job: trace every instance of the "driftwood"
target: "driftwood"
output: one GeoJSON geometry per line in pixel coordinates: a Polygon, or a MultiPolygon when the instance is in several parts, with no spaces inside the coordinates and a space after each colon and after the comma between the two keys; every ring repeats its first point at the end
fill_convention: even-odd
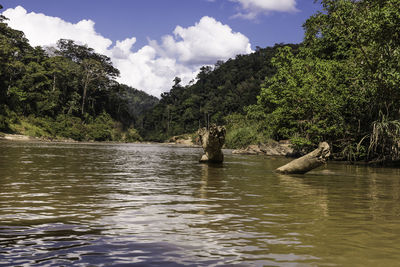
{"type": "Polygon", "coordinates": [[[225,140],[226,131],[223,126],[217,126],[214,124],[209,127],[209,129],[205,128],[199,129],[198,133],[200,141],[205,153],[200,160],[200,162],[223,163],[224,156],[221,149],[224,144],[225,140]]]}
{"type": "Polygon", "coordinates": [[[330,155],[330,148],[327,142],[323,142],[319,144],[318,148],[306,155],[300,158],[294,160],[285,165],[278,168],[276,172],[280,173],[289,174],[303,174],[324,164],[330,155]]]}

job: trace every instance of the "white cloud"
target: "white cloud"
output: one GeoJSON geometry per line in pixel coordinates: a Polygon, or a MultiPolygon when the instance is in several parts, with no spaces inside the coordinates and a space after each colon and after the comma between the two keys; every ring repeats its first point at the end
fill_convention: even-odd
{"type": "Polygon", "coordinates": [[[67,39],[72,39],[81,44],[87,44],[88,46],[93,48],[100,53],[105,53],[107,49],[112,43],[112,41],[95,32],[94,27],[95,23],[90,20],[82,20],[75,24],[70,23],[58,18],[32,12],[28,13],[23,7],[18,6],[14,9],[8,9],[3,12],[3,15],[9,19],[7,22],[10,27],[23,31],[28,39],[31,45],[36,46],[48,46],[55,45],[58,40],[62,38],[67,39]]]}
{"type": "Polygon", "coordinates": [[[174,36],[168,35],[163,37],[162,45],[152,44],[162,51],[169,57],[177,58],[182,63],[191,65],[210,64],[210,62],[214,62],[218,59],[227,59],[237,54],[244,53],[252,53],[251,46],[247,37],[240,33],[234,33],[228,25],[224,25],[213,18],[205,16],[197,23],[193,26],[186,28],[179,26],[176,27],[174,31],[174,36]]]}
{"type": "Polygon", "coordinates": [[[146,91],[146,92],[155,96],[159,96],[163,92],[168,91],[171,87],[173,79],[177,76],[181,77],[183,81],[187,82],[195,77],[196,71],[190,68],[178,63],[175,59],[167,57],[162,57],[158,56],[156,49],[148,45],[147,45],[136,52],[130,52],[125,58],[119,58],[115,57],[112,59],[115,66],[120,70],[121,75],[119,82],[130,85],[138,89],[146,91]]]}
{"type": "Polygon", "coordinates": [[[113,58],[120,59],[122,59],[128,57],[131,52],[131,50],[133,46],[136,42],[136,38],[134,36],[133,38],[129,38],[124,40],[125,41],[117,41],[115,46],[114,46],[112,50],[112,54],[113,58]]]}
{"type": "Polygon", "coordinates": [[[178,76],[182,79],[183,83],[187,83],[195,77],[200,66],[213,64],[218,60],[225,60],[238,54],[244,54],[251,53],[251,46],[247,37],[240,33],[236,33],[227,25],[221,23],[210,17],[204,17],[193,26],[186,28],[177,25],[172,35],[163,36],[160,43],[151,39],[148,44],[133,52],[133,47],[136,42],[136,37],[128,38],[122,41],[117,41],[113,47],[113,42],[95,31],[95,23],[90,20],[83,20],[75,24],[67,22],[62,19],[32,12],[28,13],[23,7],[19,6],[17,8],[4,10],[3,15],[9,18],[8,23],[10,27],[23,31],[28,39],[31,45],[52,46],[61,38],[73,40],[80,44],[86,44],[90,47],[94,48],[96,52],[104,54],[110,57],[115,67],[119,69],[121,74],[118,81],[138,89],[143,90],[150,94],[157,96],[171,88],[174,77],[178,76]]]}
{"type": "Polygon", "coordinates": [[[239,3],[241,5],[241,9],[245,11],[245,13],[240,12],[233,16],[236,17],[240,17],[246,19],[255,19],[259,14],[273,12],[273,11],[284,12],[294,12],[298,11],[296,7],[296,0],[230,0],[230,1],[239,3]]]}

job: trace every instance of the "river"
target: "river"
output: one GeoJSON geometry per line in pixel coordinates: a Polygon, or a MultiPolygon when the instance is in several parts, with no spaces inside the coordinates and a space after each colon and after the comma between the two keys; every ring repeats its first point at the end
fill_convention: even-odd
{"type": "Polygon", "coordinates": [[[226,151],[225,162],[221,165],[198,164],[202,149],[161,145],[56,143],[0,141],[0,266],[379,266],[397,266],[400,260],[400,170],[392,168],[376,168],[330,163],[305,175],[280,175],[273,172],[275,168],[287,162],[285,158],[233,155],[226,151]]]}

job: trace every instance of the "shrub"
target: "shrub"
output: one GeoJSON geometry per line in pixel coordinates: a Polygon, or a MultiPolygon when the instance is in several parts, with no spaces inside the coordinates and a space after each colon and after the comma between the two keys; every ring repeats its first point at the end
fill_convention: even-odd
{"type": "Polygon", "coordinates": [[[143,140],[138,131],[132,127],[128,129],[126,133],[125,140],[123,141],[128,142],[136,142],[141,141],[143,140]]]}
{"type": "Polygon", "coordinates": [[[113,124],[114,124],[110,115],[106,113],[103,113],[97,117],[96,118],[93,123],[88,124],[87,127],[88,131],[87,136],[89,140],[100,141],[111,141],[112,139],[113,124]]]}
{"type": "Polygon", "coordinates": [[[86,140],[86,134],[87,130],[82,121],[80,118],[66,115],[58,115],[55,124],[55,130],[58,136],[66,138],[70,138],[74,140],[81,141],[86,140]]]}
{"type": "Polygon", "coordinates": [[[225,117],[227,131],[225,144],[227,148],[244,148],[252,144],[264,144],[269,142],[271,138],[268,129],[264,129],[266,128],[261,125],[261,122],[251,119],[244,115],[238,114],[233,114],[225,117]]]}
{"type": "Polygon", "coordinates": [[[9,132],[11,132],[12,131],[10,127],[11,124],[16,123],[18,122],[18,118],[17,114],[13,111],[10,110],[6,105],[2,105],[1,107],[0,105],[0,131],[9,132]]]}
{"type": "Polygon", "coordinates": [[[369,157],[376,158],[395,161],[400,159],[400,120],[391,120],[380,111],[380,119],[373,122],[372,127],[372,132],[370,136],[370,145],[368,151],[369,157]]]}
{"type": "Polygon", "coordinates": [[[0,131],[8,131],[9,127],[9,123],[7,117],[3,115],[0,115],[0,131]]]}
{"type": "Polygon", "coordinates": [[[305,154],[313,150],[313,144],[309,139],[301,137],[295,136],[290,139],[291,147],[295,150],[293,151],[299,152],[303,154],[305,154]]]}
{"type": "Polygon", "coordinates": [[[54,126],[55,122],[53,119],[45,117],[46,118],[41,118],[35,117],[31,115],[27,118],[27,122],[31,125],[36,128],[40,128],[33,131],[37,134],[39,134],[40,135],[35,137],[55,137],[56,135],[56,131],[54,126]]]}
{"type": "Polygon", "coordinates": [[[233,128],[228,131],[227,131],[225,144],[227,148],[243,148],[255,143],[256,141],[256,134],[252,128],[248,127],[244,127],[240,128],[233,128]]]}

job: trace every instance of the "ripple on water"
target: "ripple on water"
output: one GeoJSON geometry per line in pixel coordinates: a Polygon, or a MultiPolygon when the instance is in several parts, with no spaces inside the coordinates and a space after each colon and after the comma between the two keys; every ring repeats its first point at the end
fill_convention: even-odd
{"type": "Polygon", "coordinates": [[[399,171],[395,169],[375,169],[335,164],[316,170],[305,176],[276,175],[273,170],[288,159],[231,155],[226,153],[226,161],[222,166],[198,164],[201,149],[188,149],[152,145],[18,143],[0,141],[0,145],[8,157],[0,155],[0,266],[110,266],[114,265],[141,266],[145,265],[164,266],[252,266],[383,265],[393,266],[400,260],[398,239],[400,231],[400,193],[399,171]]]}

